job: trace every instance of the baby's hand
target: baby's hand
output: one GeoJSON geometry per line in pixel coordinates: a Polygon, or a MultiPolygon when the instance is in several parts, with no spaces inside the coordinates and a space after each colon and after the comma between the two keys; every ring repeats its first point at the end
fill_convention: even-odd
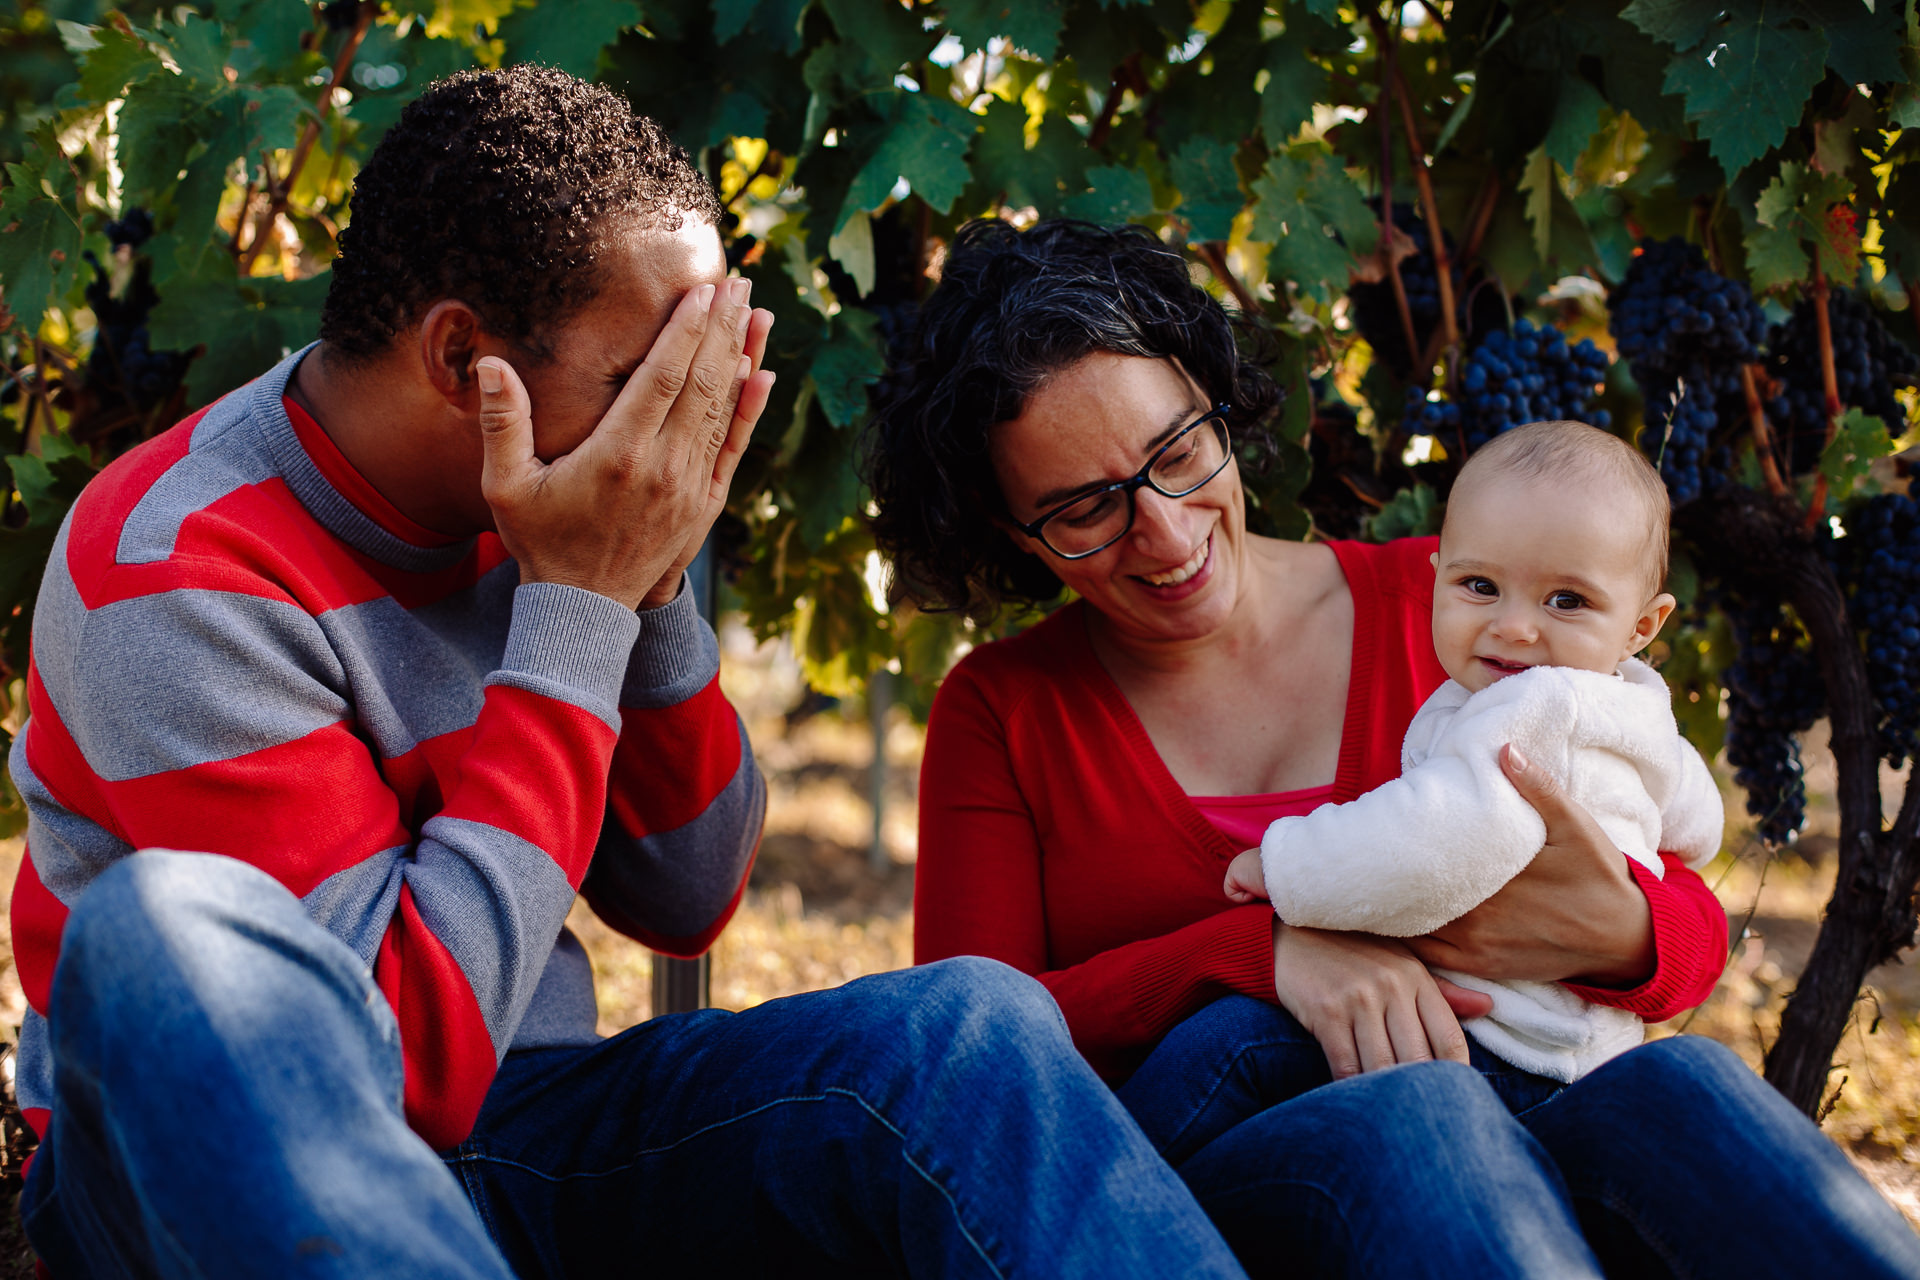
{"type": "Polygon", "coordinates": [[[1269,896],[1266,891],[1259,849],[1245,850],[1233,859],[1227,871],[1224,885],[1226,896],[1234,902],[1243,904],[1258,900],[1266,900],[1269,896]]]}

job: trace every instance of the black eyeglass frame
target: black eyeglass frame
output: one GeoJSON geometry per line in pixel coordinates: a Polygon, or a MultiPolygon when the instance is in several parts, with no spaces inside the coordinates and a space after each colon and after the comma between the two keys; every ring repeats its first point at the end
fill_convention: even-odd
{"type": "Polygon", "coordinates": [[[1183,427],[1164,443],[1132,477],[1080,493],[1028,523],[1009,521],[1019,531],[1039,541],[1055,556],[1070,561],[1089,557],[1107,549],[1126,536],[1137,518],[1137,504],[1134,496],[1139,488],[1147,487],[1167,498],[1178,499],[1194,493],[1217,477],[1233,459],[1231,433],[1226,420],[1232,408],[1231,402],[1221,402],[1183,427]],[[1090,499],[1117,491],[1127,501],[1127,519],[1122,529],[1111,538],[1090,550],[1072,553],[1063,552],[1053,545],[1044,532],[1044,526],[1056,517],[1090,499]],[[1177,492],[1162,488],[1149,474],[1165,455],[1190,434],[1207,423],[1219,422],[1224,441],[1223,458],[1218,467],[1196,483],[1177,492]]]}

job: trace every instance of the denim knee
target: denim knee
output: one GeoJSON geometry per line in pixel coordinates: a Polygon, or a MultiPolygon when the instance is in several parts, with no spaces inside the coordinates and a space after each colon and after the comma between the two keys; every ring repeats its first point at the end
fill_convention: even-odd
{"type": "Polygon", "coordinates": [[[957,956],[914,968],[912,986],[906,995],[920,1013],[957,1028],[963,1025],[1002,1028],[1002,1033],[1051,1035],[1065,1030],[1064,1020],[1050,994],[1037,980],[999,961],[973,956],[957,956]]]}
{"type": "Polygon", "coordinates": [[[149,849],[121,859],[89,883],[73,909],[62,936],[59,970],[65,981],[87,981],[95,964],[125,965],[157,950],[193,949],[196,934],[224,927],[249,901],[270,893],[297,905],[290,893],[259,869],[222,855],[149,849]]]}

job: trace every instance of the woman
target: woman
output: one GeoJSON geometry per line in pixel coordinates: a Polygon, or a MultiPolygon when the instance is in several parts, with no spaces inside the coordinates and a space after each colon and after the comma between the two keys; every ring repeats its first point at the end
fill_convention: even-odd
{"type": "Polygon", "coordinates": [[[1485,1007],[1430,977],[1428,962],[1490,977],[1569,981],[1583,996],[1660,1020],[1705,998],[1723,962],[1724,916],[1699,877],[1671,862],[1663,879],[1636,868],[1537,771],[1511,760],[1508,774],[1547,819],[1548,847],[1498,895],[1434,936],[1407,942],[1289,928],[1261,904],[1232,907],[1220,892],[1223,866],[1274,818],[1358,795],[1397,774],[1401,733],[1441,677],[1429,640],[1431,539],[1377,546],[1282,543],[1248,534],[1236,456],[1259,456],[1277,393],[1262,370],[1239,357],[1226,314],[1189,280],[1184,259],[1138,229],[975,223],[958,234],[914,334],[896,355],[870,443],[877,532],[909,596],[986,617],[1004,602],[1048,602],[1067,586],[1081,599],[1018,638],[981,647],[952,673],[934,706],[922,779],[916,958],[984,954],[1036,975],[1053,993],[1081,1050],[1110,1080],[1252,1269],[1283,1262],[1399,1274],[1582,1274],[1661,1258],[1683,1272],[1702,1260],[1766,1274],[1793,1258],[1853,1258],[1864,1274],[1920,1274],[1914,1237],[1811,1125],[1720,1047],[1686,1038],[1638,1049],[1560,1093],[1478,1058],[1500,1093],[1473,1071],[1458,1020],[1485,1007]],[[1326,1076],[1276,1082],[1260,1070],[1262,1049],[1305,1035],[1325,1050],[1326,1076]],[[1787,1197],[1793,1227],[1761,1241],[1736,1217],[1748,1196],[1787,1197]],[[1752,1168],[1757,1182],[1726,1203],[1727,1170],[1752,1168]]]}

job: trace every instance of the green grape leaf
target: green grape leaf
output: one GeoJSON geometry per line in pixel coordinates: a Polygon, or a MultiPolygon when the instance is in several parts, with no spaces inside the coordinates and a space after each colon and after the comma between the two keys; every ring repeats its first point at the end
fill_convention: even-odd
{"type": "Polygon", "coordinates": [[[176,34],[167,42],[183,76],[208,88],[223,86],[227,82],[225,73],[231,51],[230,44],[218,22],[189,13],[176,34]]]}
{"type": "Polygon", "coordinates": [[[183,259],[189,270],[216,236],[223,236],[214,223],[235,160],[250,159],[264,150],[292,148],[297,141],[300,120],[309,107],[301,95],[288,86],[278,85],[220,94],[197,122],[208,129],[205,150],[188,164],[175,196],[176,217],[172,230],[180,240],[183,259]]]}
{"type": "Polygon", "coordinates": [[[1582,77],[1570,75],[1561,83],[1552,121],[1543,144],[1546,154],[1565,171],[1572,172],[1579,158],[1598,127],[1607,104],[1598,90],[1582,77]]]}
{"type": "Polygon", "coordinates": [[[1779,229],[1759,224],[1747,229],[1743,239],[1750,286],[1756,293],[1799,283],[1809,275],[1810,260],[1796,231],[1779,229]]]}
{"type": "Polygon", "coordinates": [[[1369,541],[1384,542],[1406,537],[1426,536],[1438,531],[1444,509],[1433,489],[1423,482],[1417,482],[1412,488],[1400,490],[1381,508],[1363,520],[1363,534],[1369,541]]]}
{"type": "Polygon", "coordinates": [[[515,10],[499,20],[497,34],[506,46],[506,63],[542,63],[581,77],[592,77],[602,49],[616,40],[622,31],[641,23],[641,7],[632,0],[571,0],[563,5],[550,4],[515,10]]]}
{"type": "Polygon", "coordinates": [[[125,174],[125,194],[132,202],[152,207],[163,193],[172,187],[197,138],[196,120],[205,109],[200,98],[188,92],[174,75],[137,82],[127,92],[120,112],[116,152],[125,174]]]}
{"type": "Polygon", "coordinates": [[[788,485],[800,503],[796,532],[805,549],[819,549],[853,517],[857,517],[865,494],[851,455],[855,433],[830,427],[821,428],[822,417],[814,417],[788,475],[788,485]]]}
{"type": "Polygon", "coordinates": [[[1046,62],[1054,60],[1066,14],[1066,0],[947,0],[947,27],[970,50],[984,50],[993,36],[1006,36],[1014,46],[1046,62]]]}
{"type": "Polygon", "coordinates": [[[1233,220],[1245,202],[1234,161],[1237,146],[1203,136],[1194,136],[1170,159],[1170,175],[1182,194],[1182,201],[1175,211],[1189,222],[1189,239],[1194,242],[1225,241],[1230,237],[1233,220]]]}
{"type": "MultiPolygon", "coordinates": [[[[1859,239],[1845,206],[1852,194],[1850,185],[1842,176],[1822,173],[1807,165],[1789,161],[1784,164],[1756,201],[1757,229],[1793,238],[1796,253],[1789,254],[1777,238],[1758,236],[1759,248],[1770,257],[1764,271],[1750,264],[1757,288],[1773,287],[1784,282],[1777,274],[1796,258],[1805,275],[1805,254],[1797,252],[1800,242],[1812,241],[1823,271],[1838,280],[1850,280],[1858,269],[1859,239]]],[[[1752,245],[1757,237],[1751,232],[1747,240],[1752,245]]]]}
{"type": "Polygon", "coordinates": [[[267,370],[290,350],[303,346],[317,336],[320,310],[326,295],[328,278],[325,274],[292,283],[275,278],[237,279],[231,259],[225,254],[208,256],[203,273],[174,277],[149,316],[149,340],[155,350],[203,350],[189,366],[186,382],[190,405],[204,405],[267,370]]]}
{"type": "Polygon", "coordinates": [[[928,99],[924,94],[901,94],[893,118],[878,148],[854,177],[833,229],[837,233],[854,211],[878,209],[901,179],[935,211],[945,213],[969,184],[972,175],[965,158],[971,138],[971,124],[974,118],[951,104],[928,99]],[[962,134],[942,116],[963,118],[969,131],[962,134]]]}
{"type": "Polygon", "coordinates": [[[842,40],[859,46],[888,80],[900,68],[924,57],[938,41],[938,33],[924,30],[917,12],[893,3],[874,3],[870,0],[820,0],[820,6],[826,11],[842,40]]]}
{"type": "Polygon", "coordinates": [[[1378,240],[1378,226],[1361,193],[1335,158],[1303,148],[1301,153],[1276,153],[1263,176],[1252,185],[1256,199],[1250,238],[1272,245],[1267,265],[1270,279],[1288,280],[1325,301],[1345,289],[1351,260],[1373,252],[1378,240]]]}
{"type": "Polygon", "coordinates": [[[871,216],[862,210],[849,216],[839,233],[829,238],[828,253],[853,279],[857,290],[863,297],[873,291],[876,278],[876,263],[871,216]]]}
{"type": "Polygon", "coordinates": [[[1900,61],[1905,6],[1899,3],[1881,3],[1876,11],[1853,0],[1839,0],[1818,6],[1826,11],[1816,25],[1825,33],[1829,46],[1827,57],[1828,65],[1845,80],[1854,84],[1903,84],[1909,79],[1900,61]]]}
{"type": "Polygon", "coordinates": [[[7,164],[8,185],[0,198],[0,294],[23,334],[36,333],[50,301],[62,296],[74,285],[84,243],[79,222],[65,202],[74,196],[74,176],[63,159],[55,159],[43,169],[27,164],[7,164]]]}
{"type": "Polygon", "coordinates": [[[1028,150],[1025,133],[1028,116],[1024,106],[995,97],[990,103],[971,153],[972,170],[986,191],[999,194],[1012,207],[1034,206],[1044,218],[1058,213],[1067,194],[1084,186],[1088,152],[1083,139],[1059,111],[1049,112],[1041,123],[1035,145],[1028,150]]]}
{"type": "Polygon", "coordinates": [[[213,6],[220,18],[232,24],[259,64],[279,70],[293,64],[303,55],[302,38],[315,27],[312,7],[301,0],[221,0],[213,6]]]}
{"type": "Polygon", "coordinates": [[[1325,22],[1336,26],[1341,24],[1340,0],[1304,0],[1304,7],[1308,13],[1325,22]]]}
{"type": "Polygon", "coordinates": [[[1530,154],[1518,183],[1519,189],[1526,194],[1525,215],[1532,231],[1535,252],[1543,262],[1550,254],[1554,196],[1557,186],[1554,162],[1543,147],[1530,154]]]}
{"type": "Polygon", "coordinates": [[[110,25],[96,28],[87,28],[94,42],[80,57],[81,70],[77,87],[83,99],[92,102],[106,102],[118,97],[130,85],[144,80],[162,68],[159,58],[144,40],[110,25]]]}
{"type": "Polygon", "coordinates": [[[11,455],[6,458],[16,488],[27,511],[29,527],[56,530],[80,492],[96,473],[84,448],[75,445],[66,437],[52,433],[42,438],[41,455],[23,454],[11,455]]]}
{"type": "Polygon", "coordinates": [[[1840,420],[1837,431],[1820,456],[1819,472],[1827,480],[1830,504],[1836,506],[1845,500],[1860,479],[1864,477],[1875,459],[1893,454],[1895,443],[1882,419],[1851,407],[1840,420]]]}
{"type": "Polygon", "coordinates": [[[723,45],[730,42],[744,30],[759,6],[759,0],[712,0],[714,19],[713,35],[716,43],[723,45]]]}
{"type": "Polygon", "coordinates": [[[1102,224],[1124,223],[1154,212],[1154,199],[1151,183],[1145,174],[1136,169],[1117,167],[1098,167],[1086,171],[1092,190],[1070,197],[1063,205],[1065,216],[1102,224]]]}
{"type": "Polygon", "coordinates": [[[868,389],[885,371],[884,343],[878,332],[876,316],[859,308],[843,308],[832,320],[827,340],[817,347],[810,369],[820,406],[828,421],[838,429],[855,425],[865,417],[868,405],[868,389]]]}
{"type": "Polygon", "coordinates": [[[1620,15],[1647,35],[1683,51],[1690,49],[1704,38],[1725,8],[1721,0],[1633,0],[1620,15]]]}
{"type": "Polygon", "coordinates": [[[1777,1],[1756,0],[1751,9],[1742,8],[1691,52],[1678,54],[1669,67],[1664,89],[1685,96],[1687,116],[1727,174],[1736,175],[1788,137],[1813,89],[1826,73],[1827,38],[1818,30],[1779,29],[1766,23],[1767,14],[1784,8],[1777,1]]]}
{"type": "Polygon", "coordinates": [[[1318,62],[1312,59],[1303,38],[1290,28],[1286,33],[1267,43],[1264,67],[1270,77],[1261,97],[1259,118],[1262,131],[1270,147],[1285,146],[1303,125],[1312,120],[1315,103],[1331,101],[1329,73],[1318,62]]]}

